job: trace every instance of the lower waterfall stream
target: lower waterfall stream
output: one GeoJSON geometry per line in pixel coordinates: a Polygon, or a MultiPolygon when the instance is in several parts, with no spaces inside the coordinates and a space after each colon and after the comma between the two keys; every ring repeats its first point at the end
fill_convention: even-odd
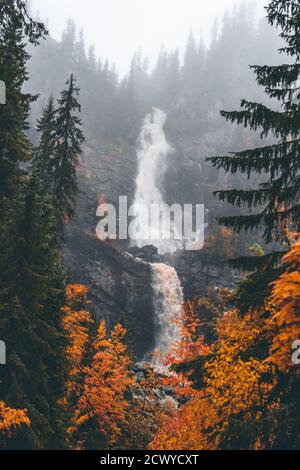
{"type": "Polygon", "coordinates": [[[180,338],[180,330],[177,323],[180,317],[181,307],[183,303],[183,292],[181,284],[176,271],[174,268],[164,264],[152,264],[154,300],[154,305],[157,333],[155,350],[153,356],[153,364],[158,368],[163,370],[167,354],[172,351],[172,346],[177,343],[180,338]]]}

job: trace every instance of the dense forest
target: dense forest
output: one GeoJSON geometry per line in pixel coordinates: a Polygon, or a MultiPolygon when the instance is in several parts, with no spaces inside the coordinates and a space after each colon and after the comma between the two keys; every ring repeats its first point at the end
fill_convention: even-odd
{"type": "MultiPolygon", "coordinates": [[[[300,449],[299,375],[300,316],[300,151],[300,39],[300,0],[269,0],[265,18],[258,23],[250,6],[244,3],[224,16],[221,26],[216,23],[209,46],[190,32],[182,58],[179,50],[168,51],[163,47],[153,68],[140,49],[133,57],[128,75],[120,78],[113,64],[96,56],[94,47],[87,47],[82,33],[70,19],[60,41],[54,40],[43,22],[35,17],[26,0],[3,0],[0,4],[0,82],[6,86],[6,102],[0,105],[0,339],[6,346],[6,361],[0,365],[0,449],[146,450],[300,449]],[[95,233],[98,196],[112,203],[117,195],[127,195],[133,201],[138,172],[136,153],[143,152],[140,136],[147,125],[154,136],[156,109],[162,109],[167,117],[165,133],[173,148],[166,157],[166,168],[157,176],[163,197],[169,202],[202,202],[206,208],[206,239],[202,253],[158,253],[154,247],[98,240],[95,233]]],[[[164,119],[158,136],[165,143],[164,119]]]]}
{"type": "Polygon", "coordinates": [[[253,98],[266,101],[263,91],[257,87],[253,75],[249,70],[249,64],[281,63],[277,49],[282,45],[278,33],[262,19],[258,25],[252,4],[243,3],[232,11],[225,14],[221,23],[215,22],[211,41],[208,46],[191,31],[187,38],[185,50],[182,58],[179,49],[169,51],[163,46],[153,68],[140,49],[134,54],[128,74],[124,77],[118,77],[116,67],[107,60],[100,59],[96,55],[94,46],[88,47],[85,43],[83,30],[78,31],[73,20],[69,20],[60,42],[49,37],[37,48],[29,47],[31,58],[29,62],[30,79],[26,89],[41,94],[37,104],[33,106],[33,123],[40,113],[50,95],[57,97],[67,78],[73,72],[81,90],[81,101],[85,128],[90,138],[110,140],[114,139],[135,142],[142,119],[152,106],[160,107],[170,113],[179,115],[183,134],[193,136],[202,136],[209,131],[217,134],[223,123],[219,116],[220,109],[239,105],[241,97],[247,92],[253,98]]]}

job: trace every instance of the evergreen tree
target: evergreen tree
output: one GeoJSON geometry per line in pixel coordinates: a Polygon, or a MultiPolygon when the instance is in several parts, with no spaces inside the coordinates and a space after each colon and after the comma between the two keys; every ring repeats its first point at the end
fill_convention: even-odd
{"type": "Polygon", "coordinates": [[[180,91],[181,80],[180,73],[180,63],[179,52],[177,48],[176,50],[170,53],[168,59],[168,75],[167,79],[168,87],[169,94],[174,97],[178,95],[180,91]]]}
{"type": "Polygon", "coordinates": [[[36,45],[41,37],[45,37],[46,31],[44,25],[32,20],[28,14],[26,1],[17,1],[5,0],[0,3],[0,79],[6,84],[6,104],[0,106],[0,248],[0,305],[2,301],[1,293],[6,287],[4,280],[4,276],[8,269],[9,256],[11,248],[11,241],[9,235],[10,229],[15,220],[15,213],[16,197],[22,190],[24,169],[21,165],[30,158],[31,147],[25,133],[28,127],[27,120],[30,103],[36,98],[32,95],[22,93],[22,87],[28,78],[27,74],[26,63],[29,57],[26,48],[27,42],[36,45]]]}
{"type": "Polygon", "coordinates": [[[269,146],[237,152],[231,156],[211,158],[213,165],[233,174],[240,172],[247,175],[267,173],[268,179],[257,188],[248,191],[242,190],[234,190],[218,191],[219,199],[240,206],[244,206],[256,212],[247,216],[229,217],[220,220],[227,226],[239,231],[243,229],[252,230],[264,226],[265,230],[264,237],[268,242],[275,239],[282,238],[283,229],[292,223],[296,228],[300,228],[300,213],[299,196],[300,186],[299,173],[300,163],[299,159],[300,101],[294,100],[300,89],[295,87],[300,71],[299,59],[300,55],[299,36],[300,14],[300,6],[298,1],[272,1],[268,8],[268,18],[271,23],[283,28],[281,35],[287,42],[288,46],[282,49],[296,59],[296,63],[278,66],[253,66],[259,84],[265,87],[266,93],[272,98],[277,98],[282,104],[282,111],[274,111],[263,104],[242,100],[242,111],[227,112],[223,110],[222,114],[228,121],[243,125],[253,130],[262,129],[262,138],[270,134],[279,139],[276,144],[269,146]]]}
{"type": "Polygon", "coordinates": [[[197,77],[199,77],[199,73],[201,69],[201,65],[199,61],[198,50],[195,38],[192,31],[190,32],[186,46],[184,57],[184,63],[182,72],[183,74],[183,78],[184,86],[189,95],[193,95],[194,89],[197,83],[197,77]]]}
{"type": "Polygon", "coordinates": [[[166,78],[168,73],[168,54],[165,48],[162,47],[155,67],[152,73],[151,78],[151,83],[153,90],[154,96],[161,102],[166,92],[167,88],[166,78]]]}
{"type": "Polygon", "coordinates": [[[0,214],[2,219],[4,207],[8,205],[9,199],[17,193],[22,171],[19,164],[29,159],[30,153],[30,145],[25,133],[28,128],[27,120],[30,104],[36,97],[22,92],[22,87],[28,78],[26,64],[29,58],[26,48],[28,43],[36,45],[39,39],[45,36],[46,32],[44,25],[31,19],[27,10],[27,2],[19,0],[3,0],[0,4],[0,78],[6,85],[6,105],[0,106],[0,214]]]}
{"type": "Polygon", "coordinates": [[[38,175],[34,174],[28,180],[24,194],[20,195],[15,213],[16,221],[9,234],[11,242],[7,266],[0,292],[0,326],[8,347],[7,366],[1,370],[1,393],[7,403],[19,407],[28,408],[31,426],[9,443],[18,448],[51,448],[62,444],[60,414],[57,403],[63,392],[63,368],[61,356],[63,349],[63,337],[60,327],[60,309],[63,299],[64,281],[61,265],[61,257],[55,234],[56,226],[52,203],[45,193],[43,185],[38,175]]]}
{"type": "MultiPolygon", "coordinates": [[[[38,45],[38,40],[46,34],[45,25],[32,20],[29,15],[26,1],[14,0],[0,2],[0,78],[6,82],[7,104],[0,107],[0,202],[1,222],[0,247],[0,322],[1,336],[7,345],[7,365],[0,370],[1,395],[8,406],[27,408],[30,426],[11,439],[7,438],[3,444],[5,448],[51,448],[61,446],[63,441],[61,418],[57,402],[63,391],[63,368],[61,358],[63,339],[59,324],[59,312],[63,299],[64,277],[61,265],[61,256],[56,237],[56,223],[52,202],[45,190],[45,170],[43,166],[49,156],[40,154],[39,169],[35,158],[32,167],[32,174],[27,176],[29,165],[23,165],[31,160],[32,148],[25,133],[28,129],[27,119],[31,103],[37,98],[22,91],[27,78],[26,64],[28,59],[27,44],[38,45]]],[[[44,116],[43,126],[50,126],[49,117],[44,116]]],[[[45,144],[43,150],[47,153],[48,149],[45,144]]]]}
{"type": "Polygon", "coordinates": [[[179,95],[181,91],[181,67],[179,55],[179,50],[174,50],[169,53],[163,48],[162,48],[156,65],[151,76],[151,84],[153,96],[152,101],[159,106],[165,107],[169,107],[179,95]]]}
{"type": "Polygon", "coordinates": [[[54,154],[51,160],[51,177],[53,184],[53,202],[59,230],[62,236],[66,220],[71,219],[74,215],[74,208],[76,196],[78,192],[78,188],[76,178],[76,172],[81,152],[81,147],[85,139],[81,127],[81,121],[77,114],[81,109],[76,97],[79,95],[79,89],[75,84],[76,81],[72,74],[70,78],[67,82],[67,89],[61,92],[61,100],[58,100],[59,105],[56,115],[56,121],[54,137],[56,142],[54,154]]]}
{"type": "Polygon", "coordinates": [[[74,22],[72,19],[68,19],[66,28],[63,32],[60,46],[59,63],[59,68],[61,71],[61,77],[65,77],[70,75],[70,74],[73,69],[76,50],[75,43],[76,31],[76,27],[74,22]]]}
{"type": "Polygon", "coordinates": [[[96,72],[97,67],[97,63],[95,51],[95,47],[96,46],[92,45],[89,47],[88,54],[88,62],[90,70],[94,73],[96,72]]]}
{"type": "Polygon", "coordinates": [[[37,173],[45,185],[45,189],[50,189],[51,182],[50,179],[50,172],[51,158],[53,157],[55,146],[55,136],[56,114],[53,97],[51,96],[46,106],[43,111],[42,115],[37,124],[36,128],[40,135],[40,142],[35,152],[32,164],[33,171],[37,173]]]}
{"type": "Polygon", "coordinates": [[[75,45],[74,50],[75,59],[79,66],[80,67],[85,66],[87,60],[85,46],[84,33],[82,29],[81,29],[79,33],[79,38],[75,45]]]}
{"type": "MultiPolygon", "coordinates": [[[[274,110],[263,104],[244,100],[242,102],[242,110],[230,112],[222,111],[222,115],[230,122],[244,125],[255,131],[260,129],[262,139],[270,135],[277,140],[274,144],[233,153],[231,156],[209,158],[215,168],[222,169],[227,173],[235,174],[239,172],[252,179],[254,175],[264,175],[267,179],[255,188],[243,189],[221,190],[216,193],[221,200],[250,210],[251,214],[225,217],[219,219],[221,223],[239,232],[243,230],[247,232],[264,227],[263,235],[266,242],[276,241],[285,242],[285,230],[290,227],[300,230],[300,209],[299,198],[300,192],[299,161],[300,137],[300,110],[299,89],[296,85],[300,70],[300,45],[299,40],[300,6],[298,1],[286,1],[272,0],[267,8],[268,20],[271,24],[282,28],[281,36],[288,44],[280,50],[295,59],[295,63],[276,66],[252,66],[257,77],[258,84],[264,87],[268,96],[281,102],[281,110],[274,110]]],[[[240,259],[237,265],[255,272],[243,287],[245,293],[250,290],[260,292],[263,284],[267,285],[274,275],[273,266],[280,253],[275,253],[262,256],[240,259]]]]}

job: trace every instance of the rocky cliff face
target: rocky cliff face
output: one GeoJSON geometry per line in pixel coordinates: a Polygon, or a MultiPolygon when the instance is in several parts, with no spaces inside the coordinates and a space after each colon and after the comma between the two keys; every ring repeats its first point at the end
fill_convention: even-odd
{"type": "MultiPolygon", "coordinates": [[[[183,286],[185,297],[190,298],[200,294],[204,295],[209,285],[220,286],[233,286],[234,276],[223,261],[203,252],[181,252],[161,258],[152,246],[141,250],[129,248],[128,241],[114,241],[110,245],[102,243],[94,236],[96,226],[99,221],[96,215],[99,198],[118,207],[119,196],[127,196],[129,205],[133,202],[137,169],[136,150],[128,144],[90,144],[85,150],[81,167],[79,171],[80,193],[78,198],[76,219],[71,224],[65,249],[65,258],[71,274],[72,281],[86,284],[90,289],[90,294],[96,316],[106,320],[108,327],[119,321],[128,326],[129,339],[134,353],[139,360],[153,347],[155,332],[151,268],[148,262],[163,262],[175,267],[183,286]]],[[[198,143],[188,145],[179,139],[175,145],[174,152],[170,154],[166,172],[160,176],[165,198],[168,203],[205,203],[205,195],[212,191],[208,188],[211,183],[204,170],[198,143]]]]}
{"type": "Polygon", "coordinates": [[[138,359],[142,359],[144,354],[153,349],[155,327],[154,322],[152,283],[152,273],[149,264],[126,253],[122,253],[92,237],[77,231],[71,231],[65,251],[65,259],[72,275],[72,281],[86,284],[90,290],[90,297],[95,315],[99,319],[104,319],[109,329],[118,321],[128,328],[128,339],[133,353],[138,359]]]}
{"type": "Polygon", "coordinates": [[[238,278],[238,273],[234,272],[228,265],[226,261],[220,257],[203,251],[179,251],[173,254],[165,255],[158,255],[156,247],[148,246],[149,247],[138,248],[134,247],[129,249],[129,252],[140,259],[153,263],[164,263],[175,268],[182,285],[185,299],[189,299],[201,295],[205,295],[209,286],[216,288],[233,288],[238,278]]]}

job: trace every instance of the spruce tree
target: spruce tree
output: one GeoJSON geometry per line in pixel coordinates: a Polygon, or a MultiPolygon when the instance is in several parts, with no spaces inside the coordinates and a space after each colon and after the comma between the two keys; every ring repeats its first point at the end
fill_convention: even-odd
{"type": "Polygon", "coordinates": [[[267,95],[278,100],[281,104],[281,109],[273,109],[261,103],[242,100],[242,110],[221,113],[227,121],[243,125],[255,131],[260,130],[262,140],[271,135],[276,143],[236,152],[229,156],[209,158],[213,166],[233,175],[240,173],[254,180],[254,176],[264,175],[265,181],[250,189],[233,189],[217,191],[219,199],[250,211],[250,213],[220,218],[220,223],[239,232],[243,230],[247,232],[263,228],[263,237],[266,242],[279,242],[283,248],[263,255],[241,258],[232,264],[253,273],[241,286],[237,299],[246,311],[254,302],[263,303],[267,286],[276,276],[277,264],[284,250],[287,229],[300,230],[300,173],[300,89],[297,83],[300,71],[300,31],[300,5],[298,0],[286,1],[272,0],[267,8],[267,16],[269,23],[283,29],[280,35],[286,42],[286,46],[279,50],[294,59],[294,63],[289,63],[277,66],[252,66],[257,78],[258,84],[264,87],[267,95]]]}
{"type": "Polygon", "coordinates": [[[51,161],[51,177],[53,184],[53,200],[59,231],[63,235],[66,220],[73,218],[75,201],[78,193],[78,189],[76,177],[76,172],[79,161],[79,157],[82,150],[82,145],[85,139],[81,127],[81,121],[77,114],[81,109],[80,105],[77,100],[79,92],[75,79],[72,74],[70,78],[67,82],[67,89],[61,92],[61,97],[58,101],[59,104],[56,115],[56,121],[54,137],[56,142],[54,155],[51,161]]]}
{"type": "Polygon", "coordinates": [[[20,195],[15,213],[16,223],[11,228],[9,234],[11,242],[6,272],[3,276],[3,284],[1,289],[0,316],[0,327],[8,348],[7,365],[0,370],[1,394],[7,403],[17,405],[28,409],[32,426],[10,443],[19,448],[48,448],[62,443],[59,408],[57,403],[63,392],[63,366],[62,362],[63,336],[60,326],[60,310],[63,300],[64,282],[60,251],[55,233],[56,222],[51,199],[45,194],[43,185],[37,174],[33,174],[28,180],[24,193],[20,195]]]}
{"type": "Polygon", "coordinates": [[[222,115],[230,122],[244,125],[252,130],[261,130],[261,137],[265,138],[270,134],[278,141],[274,144],[234,153],[230,156],[209,158],[214,166],[233,174],[239,173],[246,174],[249,178],[256,174],[267,173],[266,180],[256,188],[248,190],[238,189],[220,191],[216,193],[222,201],[226,201],[239,207],[245,207],[254,212],[247,215],[225,217],[220,219],[221,223],[239,232],[243,229],[249,231],[264,227],[264,239],[268,242],[275,240],[284,240],[284,229],[290,226],[300,229],[300,207],[299,203],[300,187],[299,171],[300,167],[299,153],[300,145],[300,98],[300,88],[295,86],[300,72],[300,44],[299,40],[300,14],[300,6],[298,1],[281,1],[277,0],[271,2],[267,9],[269,22],[282,28],[281,37],[287,42],[287,46],[282,48],[280,52],[285,52],[295,59],[295,63],[276,66],[252,66],[257,78],[258,84],[265,87],[265,91],[271,98],[275,98],[281,102],[281,110],[274,110],[262,104],[245,100],[241,101],[243,110],[230,112],[222,111],[222,115]]]}
{"type": "Polygon", "coordinates": [[[14,220],[14,204],[15,196],[20,192],[22,184],[24,171],[23,163],[29,160],[31,152],[31,147],[25,132],[28,128],[27,120],[30,104],[36,98],[32,95],[22,93],[22,87],[28,78],[26,64],[29,57],[26,47],[28,43],[37,45],[40,38],[44,37],[47,33],[43,24],[32,20],[28,14],[26,1],[16,0],[2,0],[0,4],[0,78],[6,85],[6,104],[0,106],[0,285],[2,285],[1,278],[6,266],[9,241],[7,234],[8,225],[14,220]]]}
{"type": "Polygon", "coordinates": [[[45,189],[49,191],[51,185],[50,174],[51,158],[53,157],[55,146],[55,139],[56,111],[54,105],[54,100],[51,95],[46,106],[43,110],[41,118],[38,120],[36,128],[40,135],[40,139],[38,147],[35,150],[32,166],[33,171],[37,173],[45,185],[45,189]]]}
{"type": "Polygon", "coordinates": [[[190,32],[186,46],[184,57],[184,62],[182,71],[183,79],[183,84],[186,92],[190,97],[193,93],[197,84],[197,80],[195,80],[195,77],[199,77],[201,71],[201,67],[200,58],[198,54],[198,48],[192,30],[190,32]]]}
{"type": "MultiPolygon", "coordinates": [[[[32,156],[32,147],[26,135],[28,129],[27,118],[31,104],[36,97],[22,92],[23,85],[28,78],[26,64],[28,59],[27,44],[38,44],[38,40],[46,34],[45,25],[31,20],[27,8],[27,2],[18,0],[5,0],[0,3],[0,79],[6,83],[6,104],[0,107],[0,290],[0,323],[1,339],[5,341],[7,346],[7,365],[0,368],[0,382],[1,396],[8,404],[27,408],[31,426],[15,438],[9,439],[3,444],[5,448],[52,448],[62,445],[62,424],[57,402],[62,395],[63,387],[63,368],[61,356],[63,348],[63,337],[59,326],[61,305],[63,301],[64,277],[61,265],[61,256],[56,235],[56,222],[52,201],[44,190],[43,172],[32,170],[32,175],[28,175],[29,164],[32,156]]],[[[46,161],[47,156],[39,155],[46,161]]]]}
{"type": "Polygon", "coordinates": [[[40,38],[46,36],[46,30],[43,24],[32,20],[28,14],[26,1],[16,0],[1,0],[0,5],[0,79],[6,84],[6,104],[0,106],[0,200],[1,212],[8,201],[16,192],[20,181],[21,171],[20,164],[30,158],[30,144],[25,134],[28,127],[27,120],[30,104],[36,97],[22,92],[22,87],[28,78],[26,64],[30,56],[27,51],[27,43],[37,45],[40,38]]]}

